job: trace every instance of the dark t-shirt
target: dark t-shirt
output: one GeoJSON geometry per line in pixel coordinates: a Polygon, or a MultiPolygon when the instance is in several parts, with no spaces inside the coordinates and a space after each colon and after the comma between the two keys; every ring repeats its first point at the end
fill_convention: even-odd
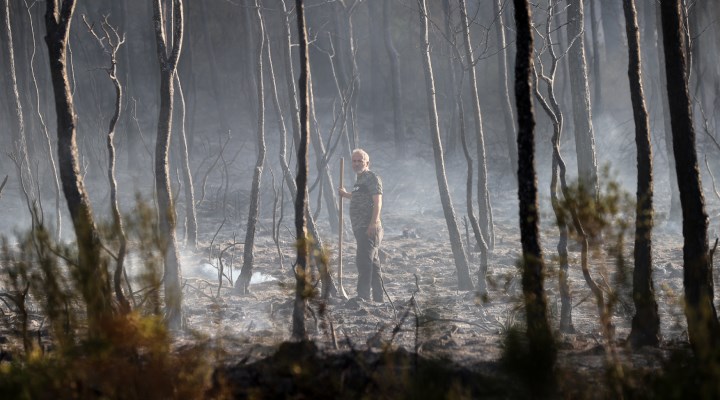
{"type": "Polygon", "coordinates": [[[352,193],[352,198],[350,204],[350,216],[353,230],[366,229],[369,225],[373,209],[373,195],[382,195],[382,180],[373,172],[368,170],[358,175],[352,193]]]}

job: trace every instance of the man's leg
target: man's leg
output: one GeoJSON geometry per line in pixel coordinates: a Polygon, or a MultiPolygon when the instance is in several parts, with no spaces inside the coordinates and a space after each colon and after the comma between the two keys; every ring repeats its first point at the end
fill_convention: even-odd
{"type": "Polygon", "coordinates": [[[383,292],[381,276],[381,264],[379,254],[379,250],[384,234],[382,227],[379,227],[376,234],[376,237],[370,241],[370,252],[372,263],[372,284],[373,300],[376,302],[383,302],[383,292]]]}
{"type": "Polygon", "coordinates": [[[372,246],[365,230],[363,229],[358,232],[354,232],[357,244],[356,261],[356,266],[358,271],[357,292],[358,296],[368,301],[370,300],[371,279],[372,261],[372,246]]]}

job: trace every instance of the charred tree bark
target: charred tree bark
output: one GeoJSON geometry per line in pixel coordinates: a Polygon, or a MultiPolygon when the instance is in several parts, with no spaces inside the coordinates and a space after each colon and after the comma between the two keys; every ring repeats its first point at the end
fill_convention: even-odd
{"type": "Polygon", "coordinates": [[[477,195],[479,219],[479,223],[483,237],[491,250],[494,246],[494,229],[492,225],[491,209],[487,184],[487,169],[485,149],[485,143],[481,109],[479,100],[477,79],[475,69],[474,59],[469,28],[469,24],[465,0],[459,0],[459,4],[464,40],[465,55],[467,60],[470,79],[471,98],[473,103],[473,115],[475,123],[476,145],[478,168],[477,195]]]}
{"type": "Polygon", "coordinates": [[[518,187],[520,227],[523,252],[522,269],[522,283],[525,302],[529,348],[530,353],[538,363],[535,368],[543,377],[551,374],[556,356],[556,349],[548,321],[544,281],[545,269],[540,245],[539,228],[539,216],[537,202],[537,183],[534,164],[534,135],[535,121],[532,98],[531,72],[533,68],[533,43],[530,10],[528,0],[514,0],[515,16],[517,37],[516,44],[515,90],[518,119],[518,187]]]}
{"type": "Polygon", "coordinates": [[[683,248],[685,307],[690,343],[696,355],[703,363],[717,358],[720,341],[720,325],[713,302],[714,292],[708,241],[708,217],[706,211],[695,146],[695,131],[693,125],[691,104],[688,91],[686,54],[680,17],[680,0],[665,0],[660,3],[665,57],[666,79],[672,127],[673,145],[683,218],[683,230],[684,244],[683,248]]]}
{"type": "Polygon", "coordinates": [[[517,170],[518,166],[516,140],[517,138],[514,119],[514,114],[510,98],[507,77],[508,68],[505,29],[502,16],[504,12],[502,0],[495,0],[493,3],[493,13],[498,16],[496,26],[496,37],[499,54],[498,55],[498,63],[500,95],[500,100],[503,113],[506,138],[511,169],[516,178],[517,170]]]}
{"type": "Polygon", "coordinates": [[[434,79],[430,54],[428,11],[425,0],[419,0],[420,17],[423,28],[422,56],[427,88],[428,104],[428,109],[430,121],[431,137],[435,162],[435,170],[444,214],[448,229],[453,254],[458,276],[458,290],[473,290],[474,286],[470,275],[465,250],[457,223],[445,173],[445,164],[438,122],[434,79]]]}
{"type": "Polygon", "coordinates": [[[307,207],[308,150],[310,129],[309,122],[309,67],[307,33],[305,25],[304,0],[295,0],[296,8],[299,45],[300,75],[298,87],[300,111],[299,115],[300,125],[300,138],[298,150],[298,170],[296,180],[297,194],[295,200],[295,223],[297,243],[297,257],[295,266],[296,290],[292,321],[292,335],[295,340],[305,340],[307,336],[305,324],[305,314],[307,307],[307,300],[312,289],[310,284],[309,249],[305,212],[307,207]]]}
{"type": "Polygon", "coordinates": [[[568,0],[568,39],[573,42],[572,46],[569,50],[568,55],[569,70],[573,109],[573,121],[574,125],[579,181],[584,188],[591,194],[593,199],[598,197],[598,186],[597,165],[595,149],[595,142],[592,124],[590,95],[588,86],[587,69],[583,36],[584,30],[583,0],[568,0]]]}
{"type": "Polygon", "coordinates": [[[650,346],[658,346],[660,338],[660,322],[658,314],[658,306],[655,298],[652,279],[652,251],[653,200],[652,151],[651,147],[649,123],[642,83],[642,62],[637,14],[634,0],[623,0],[629,56],[628,73],[635,126],[635,139],[637,150],[637,194],[633,281],[633,297],[635,309],[629,341],[633,347],[650,346]]]}
{"type": "Polygon", "coordinates": [[[165,22],[162,0],[153,1],[154,21],[158,60],[160,65],[160,106],[155,153],[155,179],[158,213],[158,223],[161,251],[164,257],[164,280],[166,315],[168,326],[172,329],[180,329],[183,323],[182,307],[181,268],[178,256],[176,233],[176,214],[172,196],[168,158],[170,140],[172,129],[172,118],[174,98],[174,78],[182,47],[183,31],[183,0],[173,0],[172,23],[173,30],[170,44],[166,41],[165,22]]]}
{"type": "MultiPolygon", "coordinates": [[[[35,72],[36,41],[34,24],[31,9],[32,6],[26,7],[27,20],[31,37],[31,50],[28,63],[33,87],[34,97],[32,100],[32,107],[36,113],[37,117],[42,129],[43,137],[49,160],[49,167],[52,172],[52,178],[55,191],[55,206],[56,228],[55,233],[58,240],[61,236],[62,230],[61,197],[61,184],[57,164],[55,158],[48,127],[45,121],[41,107],[41,100],[38,82],[35,72]]],[[[42,98],[46,101],[47,95],[42,98]]]]}
{"type": "MultiPolygon", "coordinates": [[[[673,137],[671,119],[671,113],[668,95],[668,91],[664,90],[660,90],[659,95],[662,105],[663,128],[665,135],[665,149],[668,162],[668,178],[670,194],[670,205],[667,219],[671,222],[680,223],[682,215],[682,209],[680,199],[680,192],[678,184],[678,177],[676,174],[676,160],[673,149],[673,137]]],[[[663,42],[664,33],[662,28],[661,11],[660,4],[654,4],[658,38],[657,51],[659,71],[659,79],[661,88],[666,76],[665,53],[663,42]]]]}
{"type": "MultiPolygon", "coordinates": [[[[285,16],[286,34],[286,42],[284,49],[287,59],[286,81],[288,93],[290,93],[291,122],[293,129],[293,134],[296,152],[299,150],[301,125],[297,93],[294,81],[294,70],[292,60],[292,39],[290,15],[286,8],[285,0],[281,0],[281,2],[285,16]]],[[[284,178],[292,198],[297,198],[297,188],[296,183],[293,179],[286,158],[286,132],[282,128],[281,135],[279,156],[284,178]]],[[[306,210],[305,208],[307,228],[313,239],[313,245],[318,254],[323,254],[325,250],[322,239],[315,223],[314,218],[309,209],[309,205],[306,201],[306,210]]],[[[327,298],[337,292],[332,276],[329,272],[325,274],[322,265],[320,268],[322,284],[322,297],[327,298]]],[[[271,73],[271,80],[273,89],[274,103],[278,114],[282,119],[279,98],[278,100],[271,54],[268,48],[268,63],[271,73]]]]}
{"type": "Polygon", "coordinates": [[[112,316],[112,298],[106,266],[100,254],[101,247],[99,235],[95,225],[92,209],[84,184],[79,165],[76,132],[77,122],[67,70],[67,49],[71,22],[76,4],[74,0],[51,0],[46,3],[45,23],[47,32],[45,39],[47,45],[57,118],[58,161],[64,194],[73,223],[78,247],[79,257],[76,273],[82,295],[86,304],[90,333],[97,336],[101,331],[101,323],[112,316]]]}
{"type": "Polygon", "coordinates": [[[265,119],[265,110],[263,74],[263,57],[265,42],[265,29],[259,1],[255,0],[256,15],[259,33],[257,39],[256,54],[257,58],[255,75],[256,81],[257,107],[257,138],[258,154],[254,171],[245,240],[243,262],[241,272],[235,283],[235,289],[241,294],[249,294],[249,286],[252,274],[254,259],[254,247],[255,233],[258,219],[259,209],[260,186],[266,152],[264,127],[265,119]]]}

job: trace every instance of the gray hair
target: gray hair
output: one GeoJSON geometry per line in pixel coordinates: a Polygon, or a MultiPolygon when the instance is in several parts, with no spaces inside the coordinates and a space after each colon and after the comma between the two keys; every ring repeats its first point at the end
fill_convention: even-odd
{"type": "Polygon", "coordinates": [[[352,155],[354,155],[358,154],[362,156],[363,161],[365,161],[369,162],[370,160],[369,156],[367,152],[360,148],[357,148],[352,151],[352,155]]]}

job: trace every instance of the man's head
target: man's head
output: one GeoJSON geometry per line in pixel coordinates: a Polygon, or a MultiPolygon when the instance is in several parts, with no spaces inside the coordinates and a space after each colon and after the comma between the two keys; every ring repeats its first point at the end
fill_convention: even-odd
{"type": "Polygon", "coordinates": [[[358,149],[353,150],[352,155],[352,166],[353,170],[357,175],[369,169],[369,157],[368,153],[363,150],[358,148],[358,149]]]}

